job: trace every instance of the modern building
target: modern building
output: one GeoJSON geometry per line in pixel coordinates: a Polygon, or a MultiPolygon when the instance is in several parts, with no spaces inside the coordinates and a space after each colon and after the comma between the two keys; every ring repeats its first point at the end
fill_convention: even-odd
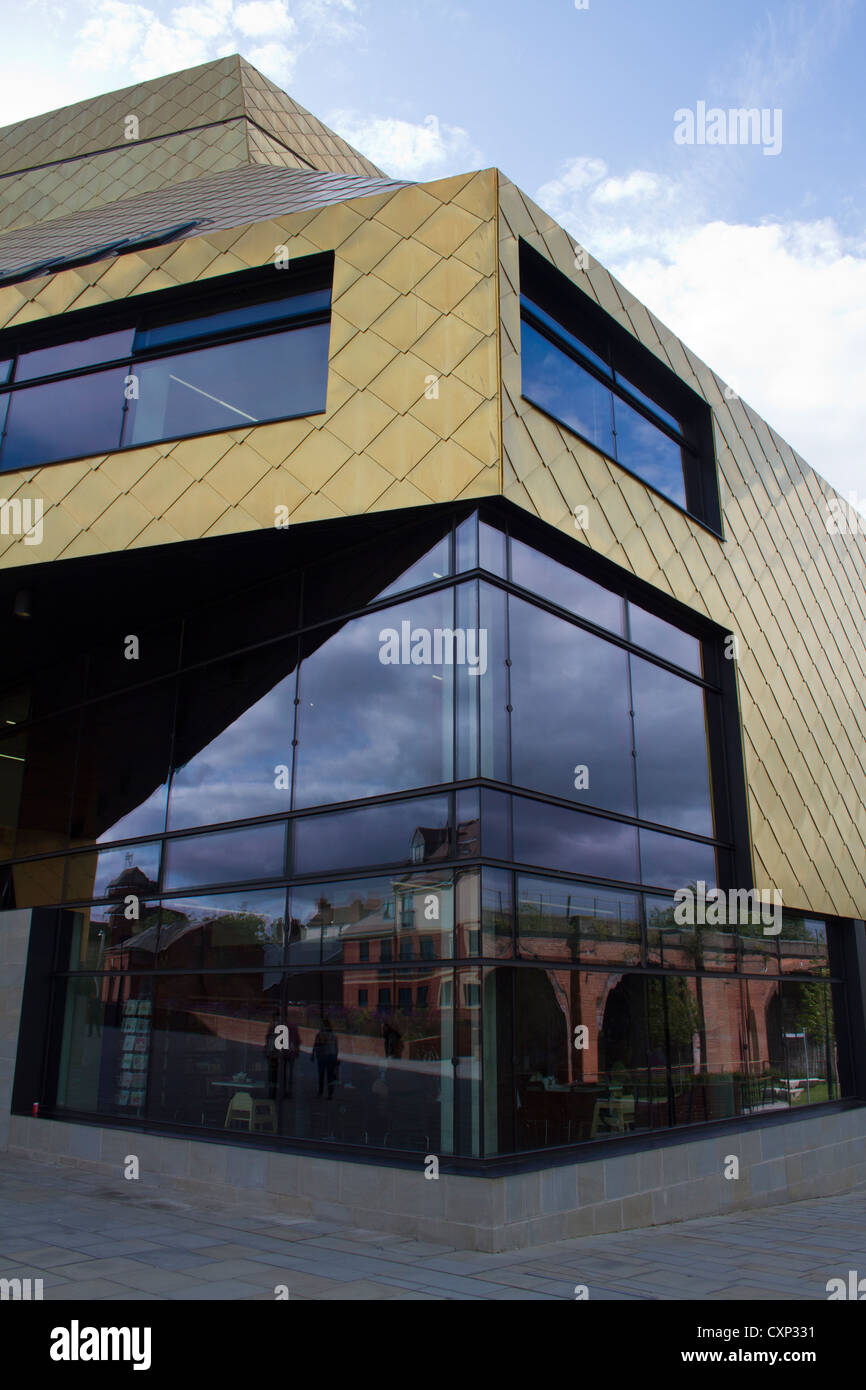
{"type": "Polygon", "coordinates": [[[866,1177],[866,582],[865,539],[828,484],[575,241],[494,168],[421,184],[393,181],[236,55],[0,130],[0,624],[3,658],[0,692],[0,1136],[10,1151],[88,1167],[122,1183],[124,1156],[138,1154],[143,1184],[234,1198],[492,1249],[846,1190],[866,1177]]]}

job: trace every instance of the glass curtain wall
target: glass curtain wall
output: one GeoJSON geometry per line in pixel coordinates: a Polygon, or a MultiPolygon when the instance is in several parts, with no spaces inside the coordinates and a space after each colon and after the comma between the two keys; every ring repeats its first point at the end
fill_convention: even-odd
{"type": "Polygon", "coordinates": [[[219,607],[178,615],[141,639],[142,666],[136,668],[107,640],[89,652],[82,700],[33,719],[44,694],[7,692],[8,733],[0,738],[0,807],[9,905],[57,908],[57,960],[51,1024],[59,1044],[48,1111],[324,1145],[480,1158],[816,1103],[839,1096],[829,923],[787,915],[781,933],[767,936],[759,922],[682,922],[674,894],[728,888],[732,861],[709,732],[725,718],[709,640],[647,610],[627,585],[603,584],[477,515],[439,518],[289,572],[219,607]]]}

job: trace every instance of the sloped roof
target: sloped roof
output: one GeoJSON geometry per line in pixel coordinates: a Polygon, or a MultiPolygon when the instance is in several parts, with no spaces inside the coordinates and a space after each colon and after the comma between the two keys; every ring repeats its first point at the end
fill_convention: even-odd
{"type": "Polygon", "coordinates": [[[380,169],[235,53],[227,57],[74,104],[0,129],[0,228],[9,230],[40,224],[197,179],[249,166],[270,167],[359,178],[383,178],[380,169]]]}
{"type": "Polygon", "coordinates": [[[406,187],[402,181],[249,165],[156,190],[0,235],[0,275],[27,270],[58,257],[73,260],[82,253],[127,238],[132,240],[183,224],[201,222],[182,233],[180,237],[267,220],[272,217],[406,187]]]}
{"type": "Polygon", "coordinates": [[[117,90],[0,128],[0,175],[89,156],[112,149],[129,149],[131,143],[125,133],[125,120],[130,113],[138,117],[141,141],[163,138],[186,131],[243,118],[260,130],[291,157],[287,162],[311,169],[352,175],[383,176],[382,171],[236,53],[220,59],[117,90]]]}

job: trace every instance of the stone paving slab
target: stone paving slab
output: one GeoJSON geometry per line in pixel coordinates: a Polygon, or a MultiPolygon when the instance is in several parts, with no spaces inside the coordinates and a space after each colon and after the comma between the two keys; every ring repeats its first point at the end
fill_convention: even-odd
{"type": "Polygon", "coordinates": [[[0,1278],[42,1278],[45,1299],[84,1301],[271,1301],[277,1284],[287,1284],[291,1298],[300,1301],[572,1301],[575,1284],[587,1284],[590,1298],[604,1301],[727,1300],[826,1300],[826,1280],[866,1266],[866,1203],[864,1191],[640,1230],[562,1241],[496,1254],[455,1249],[447,1245],[257,1209],[253,1200],[225,1207],[206,1197],[162,1198],[132,1184],[109,1188],[104,1177],[0,1155],[0,1278]]]}

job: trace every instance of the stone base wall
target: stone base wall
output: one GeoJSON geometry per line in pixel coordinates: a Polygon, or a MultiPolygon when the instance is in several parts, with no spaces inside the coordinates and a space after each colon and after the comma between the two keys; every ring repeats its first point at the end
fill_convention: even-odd
{"type": "Polygon", "coordinates": [[[421,1155],[414,1166],[397,1168],[342,1159],[271,1152],[236,1144],[204,1142],[20,1116],[11,1116],[8,1149],[14,1154],[103,1174],[109,1183],[124,1188],[123,1165],[129,1154],[139,1158],[141,1186],[164,1194],[202,1194],[232,1204],[249,1201],[285,1214],[331,1220],[481,1251],[496,1252],[573,1237],[612,1232],[845,1192],[866,1181],[866,1106],[820,1114],[722,1136],[688,1138],[634,1152],[508,1176],[474,1177],[442,1173],[438,1179],[426,1179],[421,1155]],[[740,1176],[735,1180],[722,1176],[726,1160],[731,1153],[739,1158],[740,1176]]]}
{"type": "Polygon", "coordinates": [[[17,1053],[23,990],[30,933],[31,911],[27,909],[0,912],[0,1151],[6,1147],[9,1133],[12,1090],[17,1053]]]}

